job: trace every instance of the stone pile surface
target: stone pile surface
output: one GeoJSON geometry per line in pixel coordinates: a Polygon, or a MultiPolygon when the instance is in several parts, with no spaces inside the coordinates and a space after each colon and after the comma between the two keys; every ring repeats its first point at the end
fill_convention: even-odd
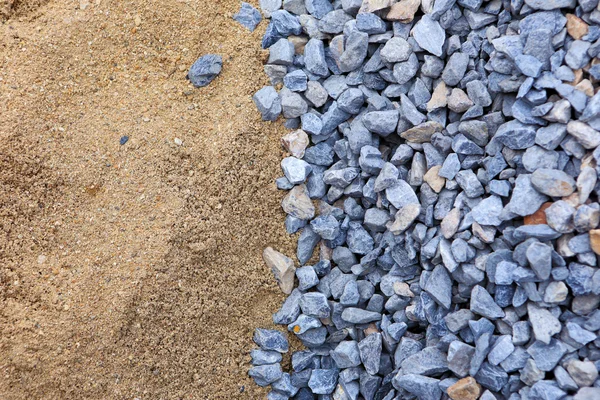
{"type": "MultiPolygon", "coordinates": [[[[257,330],[250,374],[260,386],[272,385],[268,399],[421,399],[600,400],[600,267],[600,215],[598,174],[600,157],[600,94],[596,94],[600,71],[600,11],[597,0],[259,0],[268,25],[261,45],[270,50],[265,70],[272,84],[257,91],[253,99],[264,120],[274,121],[283,116],[290,131],[281,140],[289,155],[281,162],[283,176],[275,183],[287,193],[282,202],[289,234],[299,233],[296,261],[268,247],[263,257],[288,297],[272,321],[285,326],[306,348],[291,355],[291,371],[281,370],[282,354],[288,351],[287,339],[280,331],[257,330]]],[[[261,21],[246,5],[242,21],[261,21]]]]}

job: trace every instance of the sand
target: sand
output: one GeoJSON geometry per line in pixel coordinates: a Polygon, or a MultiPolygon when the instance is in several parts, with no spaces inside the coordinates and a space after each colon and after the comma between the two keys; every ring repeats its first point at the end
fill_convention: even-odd
{"type": "Polygon", "coordinates": [[[0,16],[9,17],[0,27],[0,399],[256,399],[266,395],[247,378],[252,331],[257,327],[272,327],[271,315],[285,298],[261,260],[262,249],[269,245],[292,256],[294,238],[285,234],[280,201],[283,196],[272,182],[280,173],[279,162],[284,154],[278,139],[286,132],[280,123],[263,123],[250,98],[266,81],[262,68],[267,53],[259,47],[265,22],[252,34],[230,18],[239,9],[239,0],[197,1],[193,0],[0,1],[0,16]],[[187,69],[198,56],[208,53],[222,54],[224,61],[222,74],[207,88],[195,89],[185,79],[187,69]],[[126,135],[131,139],[121,147],[119,139],[126,135]]]}

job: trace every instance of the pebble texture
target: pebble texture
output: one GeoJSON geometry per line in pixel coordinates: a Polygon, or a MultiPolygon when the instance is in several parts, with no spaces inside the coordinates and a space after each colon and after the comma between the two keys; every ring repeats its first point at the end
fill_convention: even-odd
{"type": "MultiPolygon", "coordinates": [[[[297,261],[273,269],[281,283],[283,271],[296,271],[286,276],[298,278],[296,288],[285,285],[289,297],[273,319],[294,334],[307,349],[292,354],[292,371],[272,383],[270,398],[373,399],[535,399],[594,398],[600,363],[600,271],[596,257],[600,252],[598,162],[600,155],[600,94],[595,94],[597,57],[600,53],[600,13],[597,0],[508,1],[314,0],[303,2],[283,1],[283,10],[274,10],[262,44],[271,51],[265,71],[284,87],[263,87],[254,98],[265,121],[283,116],[293,132],[282,143],[291,156],[284,158],[278,187],[289,192],[282,201],[288,232],[299,232],[297,261]]],[[[262,386],[281,373],[271,348],[262,348],[263,353],[253,353],[253,377],[262,386]]]]}

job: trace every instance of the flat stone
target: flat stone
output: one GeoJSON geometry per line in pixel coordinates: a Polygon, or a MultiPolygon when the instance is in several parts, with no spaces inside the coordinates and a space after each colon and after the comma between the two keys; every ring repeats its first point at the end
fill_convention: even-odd
{"type": "Polygon", "coordinates": [[[400,133],[401,137],[406,140],[413,143],[423,143],[430,142],[433,134],[442,131],[444,127],[437,122],[433,121],[428,121],[400,133]]]}
{"type": "Polygon", "coordinates": [[[296,269],[292,259],[278,252],[270,247],[267,247],[263,252],[263,259],[274,275],[277,282],[281,290],[286,294],[290,294],[293,290],[295,273],[296,269]]]}

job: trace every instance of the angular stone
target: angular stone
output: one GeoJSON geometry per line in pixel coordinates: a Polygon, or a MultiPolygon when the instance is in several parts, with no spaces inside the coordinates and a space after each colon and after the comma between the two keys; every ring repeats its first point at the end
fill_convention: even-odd
{"type": "Polygon", "coordinates": [[[274,275],[277,282],[280,288],[285,294],[289,294],[292,292],[294,285],[295,267],[292,259],[278,252],[270,247],[267,247],[263,252],[263,259],[274,275]]]}
{"type": "Polygon", "coordinates": [[[459,377],[464,377],[468,375],[470,367],[471,360],[475,353],[475,348],[459,341],[453,341],[450,345],[448,351],[448,355],[447,360],[449,369],[453,372],[459,377]]]}
{"type": "Polygon", "coordinates": [[[282,332],[276,330],[272,330],[257,328],[254,333],[253,338],[254,342],[263,350],[268,351],[275,351],[281,353],[286,353],[289,348],[288,342],[285,336],[282,332]]]}
{"type": "Polygon", "coordinates": [[[481,387],[476,381],[473,377],[467,377],[458,381],[447,389],[447,394],[453,400],[477,400],[481,393],[481,387]]]}
{"type": "Polygon", "coordinates": [[[268,121],[274,121],[278,118],[282,111],[281,99],[275,89],[271,86],[265,86],[254,94],[253,100],[262,116],[262,119],[268,121]]]}
{"type": "Polygon", "coordinates": [[[191,67],[188,73],[187,77],[195,87],[203,87],[209,84],[220,74],[222,67],[222,58],[220,55],[208,54],[197,59],[191,67]]]}
{"type": "Polygon", "coordinates": [[[470,306],[470,310],[475,313],[483,316],[490,319],[496,319],[504,317],[505,315],[504,311],[496,304],[491,296],[483,287],[477,285],[473,287],[471,293],[470,306]]]}
{"type": "Polygon", "coordinates": [[[313,218],[315,214],[315,208],[309,196],[305,185],[297,185],[287,194],[282,201],[283,210],[288,214],[296,218],[303,220],[308,220],[313,218]]]}
{"type": "Polygon", "coordinates": [[[360,358],[367,372],[372,375],[376,375],[379,371],[380,367],[380,360],[382,349],[382,339],[380,333],[372,333],[358,343],[358,347],[360,354],[360,358]]]}
{"type": "Polygon", "coordinates": [[[421,48],[439,57],[442,56],[443,50],[442,50],[445,40],[445,32],[438,22],[433,19],[429,14],[425,14],[416,24],[412,31],[412,35],[421,48]]]}
{"type": "Polygon", "coordinates": [[[539,307],[533,303],[529,302],[527,305],[527,309],[529,317],[529,320],[532,326],[535,338],[545,344],[550,344],[550,341],[553,335],[559,333],[561,329],[561,325],[558,319],[552,315],[549,311],[543,308],[539,307]]]}
{"type": "Polygon", "coordinates": [[[259,386],[264,387],[269,385],[278,380],[282,377],[282,372],[280,364],[276,363],[277,364],[269,364],[251,367],[249,371],[249,376],[254,379],[255,383],[259,386]]]}
{"type": "Polygon", "coordinates": [[[427,281],[424,290],[428,292],[436,302],[449,311],[451,305],[452,295],[452,280],[446,268],[440,264],[435,268],[427,281]]]}

